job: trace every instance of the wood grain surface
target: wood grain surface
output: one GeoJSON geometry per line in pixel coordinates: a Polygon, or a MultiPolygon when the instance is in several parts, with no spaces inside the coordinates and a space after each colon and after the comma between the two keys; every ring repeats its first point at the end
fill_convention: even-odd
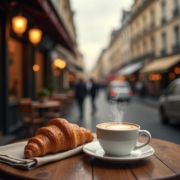
{"type": "Polygon", "coordinates": [[[157,180],[159,179],[164,180],[169,179],[173,180],[176,179],[180,179],[180,145],[165,141],[157,139],[151,139],[150,145],[155,149],[155,154],[145,159],[141,160],[131,163],[113,163],[100,160],[90,156],[83,153],[79,155],[72,157],[59,161],[47,164],[39,167],[33,170],[24,170],[18,169],[3,163],[0,163],[0,176],[3,180],[16,179],[34,179],[67,180],[111,180],[115,179],[132,180],[148,180],[153,179],[157,180]]]}

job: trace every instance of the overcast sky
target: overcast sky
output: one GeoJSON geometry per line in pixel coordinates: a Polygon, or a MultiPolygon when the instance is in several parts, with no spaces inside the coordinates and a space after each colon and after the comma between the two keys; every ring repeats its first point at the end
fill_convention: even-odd
{"type": "Polygon", "coordinates": [[[84,58],[84,62],[86,69],[87,72],[90,72],[95,65],[96,62],[102,50],[107,47],[110,39],[110,35],[112,31],[117,29],[120,28],[121,22],[122,13],[122,9],[130,10],[132,4],[133,4],[134,0],[70,0],[72,10],[75,12],[74,19],[74,21],[76,29],[77,36],[77,40],[79,47],[80,52],[83,54],[84,58]]]}

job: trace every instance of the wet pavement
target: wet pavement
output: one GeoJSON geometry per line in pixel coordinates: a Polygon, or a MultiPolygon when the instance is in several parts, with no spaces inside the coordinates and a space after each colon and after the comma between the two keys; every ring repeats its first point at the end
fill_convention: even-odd
{"type": "MultiPolygon", "coordinates": [[[[110,114],[110,104],[105,102],[106,96],[104,92],[105,91],[100,91],[96,100],[97,112],[94,114],[92,114],[91,107],[91,101],[90,97],[88,97],[85,99],[84,106],[84,118],[80,119],[79,117],[79,113],[76,101],[75,100],[70,104],[69,108],[64,111],[62,117],[63,118],[67,119],[70,123],[74,123],[80,125],[78,126],[84,127],[91,130],[92,132],[96,132],[95,131],[96,124],[103,122],[108,121],[110,117],[107,117],[107,114],[110,114]]],[[[22,128],[18,130],[18,131],[11,135],[3,136],[0,137],[0,145],[4,145],[25,138],[25,133],[23,129],[24,128],[22,128]]],[[[154,99],[147,97],[143,99],[135,96],[133,96],[132,99],[132,101],[137,101],[143,104],[145,104],[155,108],[159,107],[158,106],[158,101],[155,99],[154,99]]],[[[49,119],[46,119],[46,122],[43,124],[46,124],[49,119]]],[[[33,131],[32,134],[33,136],[33,131]]]]}

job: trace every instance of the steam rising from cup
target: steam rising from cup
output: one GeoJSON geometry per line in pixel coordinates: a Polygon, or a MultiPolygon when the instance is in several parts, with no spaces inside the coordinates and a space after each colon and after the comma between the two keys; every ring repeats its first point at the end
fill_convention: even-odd
{"type": "Polygon", "coordinates": [[[110,114],[110,120],[112,121],[116,121],[114,122],[120,123],[122,122],[124,117],[124,113],[126,112],[127,108],[127,104],[126,100],[125,102],[120,102],[116,101],[118,100],[118,97],[114,97],[116,98],[111,98],[110,102],[111,104],[111,110],[112,114],[110,114]]]}

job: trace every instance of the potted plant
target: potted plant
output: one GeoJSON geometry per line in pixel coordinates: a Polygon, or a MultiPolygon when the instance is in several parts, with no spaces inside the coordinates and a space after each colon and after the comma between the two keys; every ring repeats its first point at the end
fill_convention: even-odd
{"type": "Polygon", "coordinates": [[[43,103],[47,101],[49,96],[49,90],[47,88],[43,88],[39,90],[38,93],[38,97],[39,101],[43,103]]]}
{"type": "Polygon", "coordinates": [[[50,78],[47,78],[46,83],[46,87],[49,91],[50,92],[50,96],[54,96],[53,95],[56,89],[56,86],[54,82],[52,77],[48,77],[50,78]]]}

